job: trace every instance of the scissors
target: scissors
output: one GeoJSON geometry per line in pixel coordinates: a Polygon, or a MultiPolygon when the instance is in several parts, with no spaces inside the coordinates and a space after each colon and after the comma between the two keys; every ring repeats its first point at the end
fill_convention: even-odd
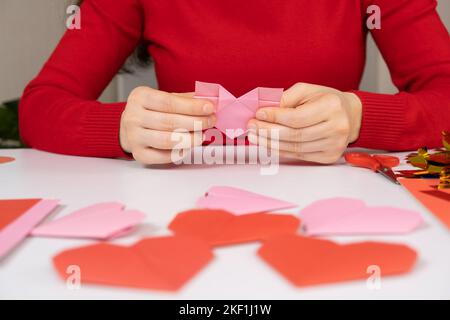
{"type": "Polygon", "coordinates": [[[400,184],[397,179],[395,174],[391,168],[399,165],[400,160],[396,157],[383,155],[372,155],[365,153],[347,153],[344,157],[346,162],[354,166],[362,167],[370,169],[381,174],[388,179],[396,184],[400,184]]]}

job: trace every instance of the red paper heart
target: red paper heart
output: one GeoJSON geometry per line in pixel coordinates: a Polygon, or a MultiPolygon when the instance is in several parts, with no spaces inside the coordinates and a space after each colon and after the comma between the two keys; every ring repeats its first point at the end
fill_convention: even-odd
{"type": "Polygon", "coordinates": [[[374,265],[380,268],[381,276],[408,272],[413,266],[417,257],[417,253],[406,245],[375,242],[364,242],[341,245],[331,241],[292,235],[268,239],[258,251],[259,256],[296,286],[305,286],[323,283],[329,283],[350,280],[368,278],[367,267],[374,265]]]}
{"type": "Polygon", "coordinates": [[[229,212],[221,210],[195,209],[179,213],[169,226],[169,229],[178,235],[185,235],[195,237],[207,242],[211,245],[216,246],[263,240],[273,236],[295,233],[298,229],[301,221],[296,217],[292,215],[286,215],[267,213],[255,213],[237,216],[229,212]]]}
{"type": "Polygon", "coordinates": [[[175,236],[171,237],[150,238],[144,239],[129,247],[103,243],[66,250],[57,255],[53,259],[54,265],[61,276],[65,279],[71,275],[67,273],[68,266],[75,265],[80,268],[81,278],[81,283],[91,283],[173,291],[178,290],[190,279],[212,260],[213,255],[207,244],[192,238],[175,236]]]}
{"type": "Polygon", "coordinates": [[[14,159],[16,158],[11,157],[0,157],[0,164],[8,163],[16,160],[14,159]]]}

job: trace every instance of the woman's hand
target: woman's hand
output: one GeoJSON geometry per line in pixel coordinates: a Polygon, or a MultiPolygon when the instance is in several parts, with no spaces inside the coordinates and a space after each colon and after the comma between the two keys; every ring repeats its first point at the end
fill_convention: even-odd
{"type": "Polygon", "coordinates": [[[178,94],[165,92],[146,87],[138,87],[132,91],[129,96],[125,110],[122,114],[120,128],[120,144],[123,150],[132,154],[136,160],[146,165],[170,163],[176,161],[172,156],[172,149],[189,149],[196,145],[201,145],[203,140],[202,130],[212,128],[215,124],[214,107],[211,102],[193,98],[193,94],[178,94]],[[186,133],[176,132],[177,139],[173,139],[173,132],[182,130],[186,133]],[[189,143],[179,143],[185,140],[189,143]]]}
{"type": "Polygon", "coordinates": [[[248,126],[250,143],[262,145],[268,147],[275,144],[271,143],[270,134],[270,129],[279,129],[279,144],[280,156],[288,158],[327,164],[336,162],[341,156],[349,143],[354,142],[358,137],[361,124],[362,108],[361,102],[355,94],[343,92],[327,87],[303,83],[298,83],[284,92],[280,107],[270,107],[258,109],[255,119],[250,120],[248,126]],[[259,135],[263,139],[258,139],[259,135]]]}

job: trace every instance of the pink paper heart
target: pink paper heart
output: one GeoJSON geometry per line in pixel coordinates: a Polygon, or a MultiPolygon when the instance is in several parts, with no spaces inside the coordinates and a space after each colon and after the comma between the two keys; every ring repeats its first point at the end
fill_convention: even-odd
{"type": "Polygon", "coordinates": [[[415,211],[386,206],[374,207],[369,207],[361,200],[346,198],[332,198],[314,202],[310,205],[301,210],[300,215],[303,222],[303,228],[306,234],[315,236],[322,235],[344,235],[367,234],[398,234],[410,232],[420,226],[423,222],[421,215],[415,211]]]}
{"type": "Polygon", "coordinates": [[[76,238],[88,238],[105,240],[114,237],[122,236],[129,232],[145,218],[145,214],[139,211],[131,210],[123,210],[124,205],[116,202],[102,203],[84,208],[61,218],[39,226],[32,231],[33,236],[55,237],[76,238]]]}
{"type": "Polygon", "coordinates": [[[262,107],[275,107],[279,106],[283,92],[282,88],[270,88],[258,87],[237,98],[219,84],[200,82],[196,81],[195,86],[195,97],[209,100],[216,105],[216,128],[226,134],[229,138],[233,139],[247,132],[247,124],[250,119],[254,118],[258,109],[262,107]]]}
{"type": "Polygon", "coordinates": [[[214,186],[209,189],[204,196],[198,199],[196,204],[198,208],[219,209],[231,212],[237,215],[260,212],[265,212],[296,207],[297,205],[289,202],[273,198],[233,187],[221,186],[214,186]]]}

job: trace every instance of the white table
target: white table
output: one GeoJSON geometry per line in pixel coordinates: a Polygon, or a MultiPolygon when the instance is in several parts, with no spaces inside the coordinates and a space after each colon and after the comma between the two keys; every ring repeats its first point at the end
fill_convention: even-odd
{"type": "Polygon", "coordinates": [[[339,196],[353,197],[365,200],[370,205],[390,205],[420,211],[427,224],[413,233],[403,236],[337,237],[332,239],[341,242],[369,240],[406,243],[418,251],[419,261],[412,272],[405,275],[382,278],[381,290],[368,289],[365,280],[301,288],[295,288],[254,254],[258,247],[257,243],[215,249],[215,260],[178,292],[174,293],[83,284],[79,290],[69,290],[52,267],[51,257],[62,250],[87,244],[93,241],[62,239],[29,238],[0,264],[0,299],[46,298],[67,299],[325,299],[331,298],[382,299],[411,298],[450,298],[450,234],[447,229],[400,186],[390,183],[380,175],[364,169],[354,168],[341,163],[333,166],[295,165],[281,165],[277,175],[261,175],[259,165],[181,166],[165,169],[145,168],[133,161],[64,156],[32,150],[21,149],[16,150],[0,150],[0,156],[12,156],[16,158],[15,162],[0,165],[0,198],[41,198],[60,199],[64,207],[51,217],[61,216],[84,206],[105,201],[121,201],[131,208],[142,210],[148,214],[145,224],[133,235],[114,242],[126,244],[131,243],[142,237],[168,234],[166,227],[177,212],[193,207],[196,198],[204,193],[210,186],[219,184],[238,187],[287,200],[298,204],[300,208],[318,199],[339,196]]]}

